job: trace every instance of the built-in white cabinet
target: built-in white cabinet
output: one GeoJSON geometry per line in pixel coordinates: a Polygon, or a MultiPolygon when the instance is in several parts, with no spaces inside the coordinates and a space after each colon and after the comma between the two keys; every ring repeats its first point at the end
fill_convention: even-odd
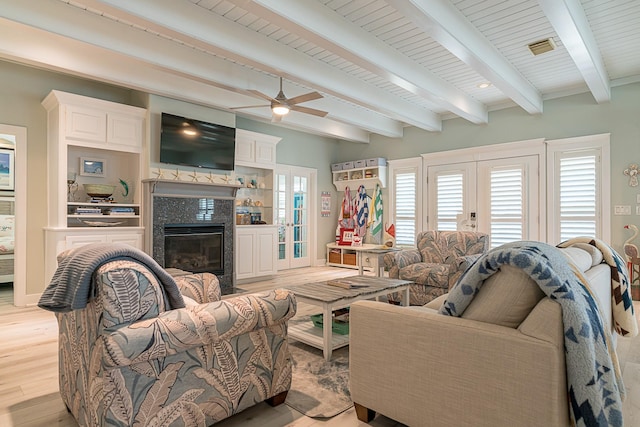
{"type": "Polygon", "coordinates": [[[145,109],[54,90],[41,103],[47,109],[48,137],[48,193],[47,226],[45,230],[45,255],[47,280],[51,277],[57,265],[56,258],[61,251],[89,243],[123,242],[143,250],[144,227],[141,221],[140,196],[136,192],[140,187],[141,156],[144,144],[145,109]],[[103,184],[113,186],[112,197],[100,200],[92,199],[85,193],[83,184],[103,184]],[[87,169],[86,165],[96,161],[102,165],[99,170],[87,169]]]}
{"type": "Polygon", "coordinates": [[[255,225],[251,226],[236,227],[235,267],[236,281],[277,274],[277,262],[275,249],[277,244],[277,227],[266,225],[255,225]]]}
{"type": "Polygon", "coordinates": [[[277,270],[277,228],[274,223],[274,169],[276,165],[276,146],[281,138],[244,130],[236,129],[235,175],[241,186],[238,190],[236,196],[236,210],[235,269],[236,280],[246,280],[275,274],[277,270]]]}
{"type": "Polygon", "coordinates": [[[236,141],[235,162],[236,166],[244,166],[261,168],[274,169],[276,164],[276,145],[281,138],[240,129],[236,129],[236,141]]]}

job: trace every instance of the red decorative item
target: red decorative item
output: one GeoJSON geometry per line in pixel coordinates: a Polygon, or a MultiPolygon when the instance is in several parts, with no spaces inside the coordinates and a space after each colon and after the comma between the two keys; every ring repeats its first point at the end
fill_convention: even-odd
{"type": "Polygon", "coordinates": [[[354,230],[353,228],[341,228],[340,231],[340,238],[338,244],[340,245],[351,246],[351,244],[353,240],[354,230]]]}

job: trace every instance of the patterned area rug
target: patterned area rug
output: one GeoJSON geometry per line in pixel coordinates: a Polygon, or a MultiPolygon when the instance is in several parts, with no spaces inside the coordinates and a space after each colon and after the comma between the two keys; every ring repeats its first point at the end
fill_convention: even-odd
{"type": "Polygon", "coordinates": [[[285,404],[311,418],[329,418],[339,414],[352,407],[349,390],[349,359],[348,346],[334,351],[329,362],[325,361],[321,350],[291,339],[289,345],[293,358],[293,371],[292,386],[287,396],[285,404]]]}

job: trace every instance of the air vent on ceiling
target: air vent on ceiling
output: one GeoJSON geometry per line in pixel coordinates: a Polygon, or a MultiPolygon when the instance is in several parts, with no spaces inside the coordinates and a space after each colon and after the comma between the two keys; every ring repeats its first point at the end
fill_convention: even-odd
{"type": "Polygon", "coordinates": [[[529,50],[531,51],[534,56],[538,55],[554,50],[556,46],[552,38],[545,39],[535,42],[528,45],[529,50]]]}

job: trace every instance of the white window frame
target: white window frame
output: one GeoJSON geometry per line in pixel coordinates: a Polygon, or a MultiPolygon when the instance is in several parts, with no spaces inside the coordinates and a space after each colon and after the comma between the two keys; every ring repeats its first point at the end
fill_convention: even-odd
{"type": "Polygon", "coordinates": [[[559,207],[559,177],[556,173],[555,166],[556,159],[558,154],[577,152],[596,152],[600,157],[599,168],[596,172],[597,181],[596,186],[596,203],[600,205],[597,211],[596,224],[596,238],[605,241],[611,241],[611,199],[610,190],[611,186],[610,149],[610,133],[577,137],[546,141],[547,147],[547,163],[549,171],[547,183],[547,192],[550,203],[548,211],[547,241],[555,244],[560,243],[559,226],[560,228],[559,207]]]}
{"type": "MultiPolygon", "coordinates": [[[[422,157],[393,160],[388,160],[389,174],[389,206],[387,220],[390,223],[397,224],[395,208],[396,203],[395,178],[398,173],[414,172],[416,175],[416,189],[415,200],[416,212],[415,225],[416,235],[422,231],[423,217],[424,219],[423,210],[422,189],[426,184],[423,178],[422,163],[422,157]]],[[[412,245],[415,246],[415,240],[412,245]]]]}

